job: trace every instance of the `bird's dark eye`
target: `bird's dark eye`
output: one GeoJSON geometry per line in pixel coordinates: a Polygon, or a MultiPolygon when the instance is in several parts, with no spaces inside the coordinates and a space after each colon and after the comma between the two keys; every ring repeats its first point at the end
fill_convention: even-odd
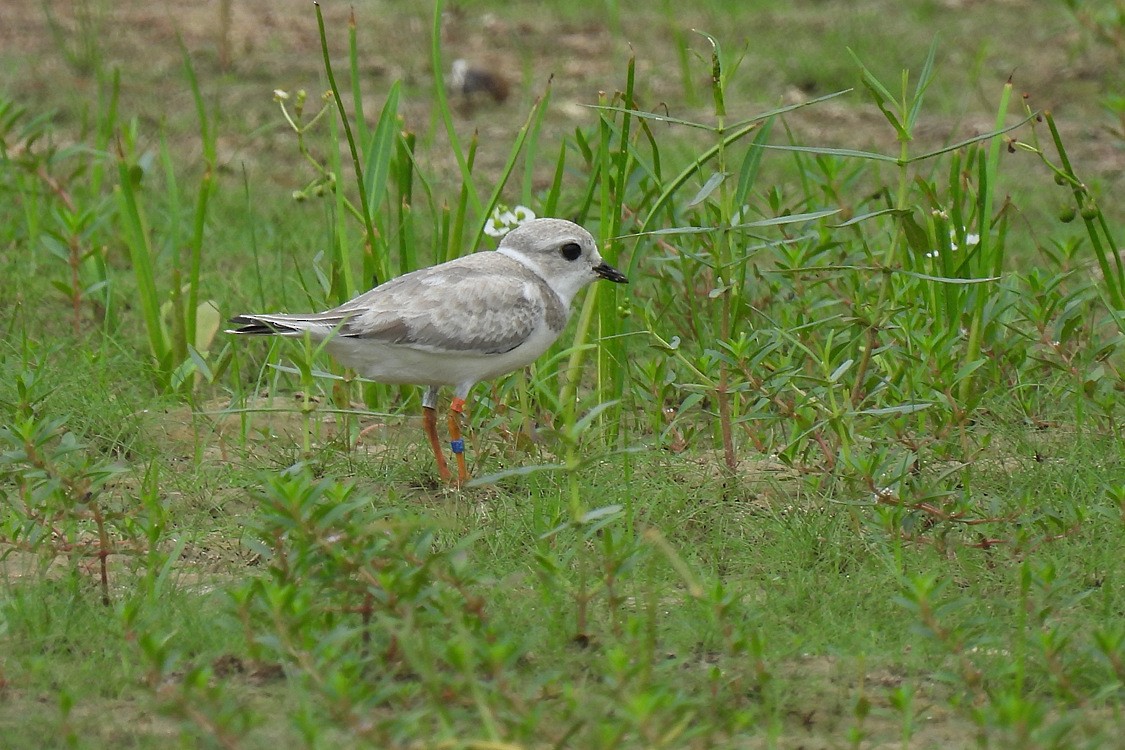
{"type": "Polygon", "coordinates": [[[580,257],[582,253],[582,250],[579,244],[571,242],[563,245],[560,249],[560,253],[562,257],[569,261],[573,261],[580,257]]]}

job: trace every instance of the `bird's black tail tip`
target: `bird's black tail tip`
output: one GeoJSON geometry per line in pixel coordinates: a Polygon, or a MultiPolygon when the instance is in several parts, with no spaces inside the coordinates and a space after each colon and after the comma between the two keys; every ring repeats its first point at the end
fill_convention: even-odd
{"type": "Polygon", "coordinates": [[[227,334],[250,335],[267,335],[291,332],[295,330],[291,327],[279,324],[271,323],[245,315],[239,315],[231,318],[228,322],[238,327],[226,329],[227,334]]]}

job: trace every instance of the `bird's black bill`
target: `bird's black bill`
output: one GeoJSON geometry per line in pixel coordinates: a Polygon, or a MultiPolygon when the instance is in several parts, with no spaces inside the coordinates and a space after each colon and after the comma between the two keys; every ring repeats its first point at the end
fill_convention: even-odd
{"type": "Polygon", "coordinates": [[[593,271],[601,278],[617,283],[628,283],[627,278],[619,271],[615,268],[604,262],[593,268],[593,271]]]}

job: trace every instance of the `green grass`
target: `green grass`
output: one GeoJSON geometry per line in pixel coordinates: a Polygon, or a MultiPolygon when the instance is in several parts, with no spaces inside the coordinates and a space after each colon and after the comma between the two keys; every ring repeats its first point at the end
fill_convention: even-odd
{"type": "MultiPolygon", "coordinates": [[[[5,747],[748,747],[1114,747],[1125,721],[1123,369],[1125,365],[1119,152],[1114,100],[1057,62],[1087,71],[1122,54],[1114,23],[1098,6],[916,5],[900,15],[873,1],[840,18],[823,4],[761,3],[749,11],[704,3],[692,11],[573,5],[535,14],[470,2],[434,15],[365,16],[325,7],[326,69],[313,15],[174,15],[134,24],[136,10],[85,3],[73,19],[58,11],[22,19],[34,32],[2,55],[39,54],[33,74],[0,86],[0,528],[0,731],[5,747]],[[461,491],[440,486],[417,425],[417,390],[361,383],[299,342],[228,341],[218,318],[249,310],[329,307],[385,277],[472,250],[495,203],[526,205],[583,223],[632,283],[586,291],[568,334],[531,369],[474,389],[467,451],[477,483],[461,491]],[[497,64],[524,81],[508,104],[467,114],[422,72],[502,37],[497,64]],[[267,30],[281,19],[304,30],[295,41],[267,30]],[[183,49],[159,35],[179,29],[183,49]],[[361,427],[383,425],[355,446],[361,427]]],[[[1095,79],[1111,91],[1121,68],[1106,64],[1095,79]]]]}

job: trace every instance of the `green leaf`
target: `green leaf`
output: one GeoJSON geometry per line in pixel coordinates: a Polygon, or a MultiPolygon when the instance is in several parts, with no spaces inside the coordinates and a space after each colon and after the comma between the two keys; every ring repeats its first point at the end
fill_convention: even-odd
{"type": "Polygon", "coordinates": [[[854,217],[840,224],[831,225],[831,227],[836,229],[843,228],[880,216],[887,215],[901,214],[905,212],[904,209],[892,208],[888,208],[862,214],[854,217]]]}
{"type": "Polygon", "coordinates": [[[851,413],[857,415],[868,415],[872,416],[898,414],[908,414],[917,412],[933,406],[933,402],[917,402],[915,403],[909,403],[896,406],[859,410],[851,413]]]}
{"type": "Polygon", "coordinates": [[[563,464],[539,464],[541,465],[524,466],[498,472],[474,478],[465,484],[465,487],[470,488],[494,484],[503,479],[511,477],[524,476],[543,471],[564,471],[568,467],[563,464]]]}
{"type": "Polygon", "coordinates": [[[762,144],[762,148],[774,150],[807,153],[819,155],[849,157],[877,161],[888,162],[898,164],[900,160],[896,157],[878,153],[844,148],[836,148],[774,144],[762,144]]]}
{"type": "Polygon", "coordinates": [[[621,107],[602,105],[589,105],[583,105],[591,109],[623,113],[639,119],[678,125],[711,131],[717,129],[712,125],[670,117],[666,115],[621,107]]]}
{"type": "Polygon", "coordinates": [[[972,144],[988,140],[1018,128],[1036,117],[1040,113],[1031,113],[1012,125],[996,129],[958,142],[934,151],[911,157],[903,162],[907,164],[918,162],[951,152],[972,144]]]}
{"type": "Polygon", "coordinates": [[[848,359],[836,368],[830,375],[828,379],[830,383],[834,383],[838,381],[840,377],[847,372],[854,363],[854,359],[848,359]]]}
{"type": "Polygon", "coordinates": [[[685,206],[685,208],[691,208],[703,202],[729,175],[724,172],[714,172],[698,192],[685,206]]]}
{"type": "Polygon", "coordinates": [[[861,79],[864,86],[869,92],[886,119],[896,131],[898,138],[902,141],[910,140],[911,136],[897,114],[891,111],[888,103],[896,102],[895,98],[889,91],[870,71],[859,59],[849,47],[848,52],[861,70],[861,79]]]}
{"type": "Polygon", "coordinates": [[[617,404],[619,400],[611,400],[597,405],[575,423],[570,431],[571,440],[576,440],[590,425],[601,413],[612,406],[617,404]]]}
{"type": "Polygon", "coordinates": [[[207,352],[221,326],[222,318],[217,303],[213,300],[207,300],[197,305],[195,329],[193,333],[194,347],[202,352],[207,352]]]}
{"type": "Polygon", "coordinates": [[[737,188],[734,197],[735,206],[742,206],[746,201],[751,189],[755,183],[760,168],[763,152],[762,146],[769,136],[772,129],[773,119],[768,119],[753,140],[747,151],[739,170],[739,178],[737,188]]]}
{"type": "Polygon", "coordinates": [[[70,256],[70,248],[56,236],[48,234],[42,236],[41,241],[51,254],[57,258],[65,262],[69,262],[70,256]]]}
{"type": "Polygon", "coordinates": [[[681,341],[679,336],[673,336],[670,341],[665,342],[657,336],[657,342],[649,344],[650,348],[657,350],[670,355],[676,355],[680,347],[681,341]]]}
{"type": "Polygon", "coordinates": [[[151,242],[151,235],[140,203],[133,174],[139,167],[129,162],[124,153],[126,149],[132,151],[133,143],[127,143],[118,159],[119,182],[115,189],[119,218],[137,285],[136,294],[147,334],[151,353],[159,364],[167,359],[171,346],[161,322],[161,307],[155,281],[155,252],[151,242]]]}
{"type": "Polygon", "coordinates": [[[924,257],[931,249],[927,234],[923,228],[915,221],[912,210],[898,214],[898,216],[907,240],[913,251],[920,257],[924,257]]]}
{"type": "Polygon", "coordinates": [[[954,382],[960,382],[967,378],[986,363],[987,359],[977,359],[962,366],[957,372],[954,377],[954,382]]]}
{"type": "Polygon", "coordinates": [[[735,230],[742,229],[768,227],[815,221],[839,213],[842,209],[834,208],[796,214],[789,214],[740,224],[730,227],[735,230]]]}
{"type": "MultiPolygon", "coordinates": [[[[615,239],[624,239],[643,236],[658,236],[703,234],[778,226],[813,221],[839,213],[841,209],[825,209],[811,212],[773,217],[726,227],[709,226],[697,227],[673,227],[646,231],[632,234],[622,235],[615,239]]],[[[770,247],[783,243],[770,243],[763,247],[770,247]]]]}
{"type": "Polygon", "coordinates": [[[864,79],[864,83],[871,89],[872,93],[876,100],[881,102],[894,101],[894,97],[889,90],[884,87],[862,62],[852,49],[849,47],[845,49],[859,68],[864,79]]]}
{"type": "Polygon", "coordinates": [[[189,357],[194,363],[197,370],[206,382],[212,382],[214,378],[213,374],[203,355],[194,346],[188,345],[188,351],[189,357]]]}
{"type": "Polygon", "coordinates": [[[366,148],[364,174],[365,185],[368,203],[368,215],[375,216],[385,197],[387,190],[387,178],[399,127],[398,120],[398,106],[402,81],[397,80],[390,87],[377,125],[366,148]]]}
{"type": "Polygon", "coordinates": [[[923,280],[956,285],[965,285],[986,283],[998,281],[1003,277],[991,277],[972,278],[948,277],[937,276],[911,271],[897,269],[891,272],[917,278],[923,280]]]}
{"type": "Polygon", "coordinates": [[[592,510],[585,513],[577,520],[580,524],[587,524],[605,518],[618,515],[622,512],[623,506],[619,504],[614,504],[592,510]]]}
{"type": "Polygon", "coordinates": [[[935,34],[926,57],[915,88],[913,99],[907,118],[906,127],[912,131],[919,115],[926,91],[933,80],[934,63],[938,44],[938,36],[935,34]]]}

